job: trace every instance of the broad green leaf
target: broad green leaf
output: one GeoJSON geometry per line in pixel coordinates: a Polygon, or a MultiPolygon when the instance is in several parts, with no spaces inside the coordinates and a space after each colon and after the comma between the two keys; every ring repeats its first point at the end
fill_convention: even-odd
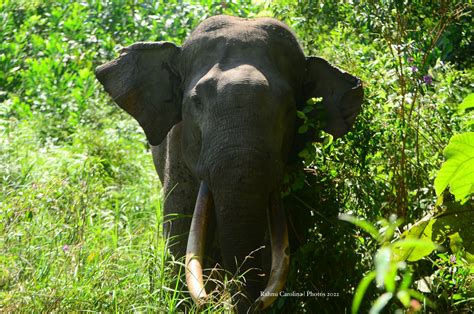
{"type": "Polygon", "coordinates": [[[450,192],[455,196],[456,200],[465,203],[469,197],[474,191],[474,132],[467,132],[460,134],[454,135],[451,139],[448,145],[444,150],[445,161],[437,175],[434,184],[437,195],[441,195],[448,185],[450,186],[450,192]]]}
{"type": "MultiPolygon", "coordinates": [[[[439,247],[439,246],[427,238],[420,239],[412,238],[408,238],[404,240],[397,241],[391,245],[399,258],[405,252],[405,259],[409,261],[416,261],[430,254],[434,250],[439,247]],[[399,253],[404,252],[401,254],[399,253]]],[[[397,259],[402,261],[403,259],[397,259]]]]}
{"type": "Polygon", "coordinates": [[[451,249],[456,252],[464,248],[466,254],[466,258],[469,262],[474,253],[474,222],[474,210],[472,205],[460,205],[454,202],[447,202],[448,209],[444,212],[436,216],[428,215],[418,222],[408,230],[403,233],[400,240],[392,244],[392,250],[394,259],[400,261],[404,260],[411,261],[416,261],[428,255],[441,244],[449,238],[450,240],[451,249]]]}
{"type": "Polygon", "coordinates": [[[462,250],[463,246],[463,241],[461,237],[460,236],[459,232],[456,232],[448,236],[449,240],[450,238],[449,244],[450,248],[453,253],[456,253],[462,250]]]}
{"type": "Polygon", "coordinates": [[[416,240],[422,238],[426,238],[431,239],[431,228],[427,227],[434,222],[430,219],[432,219],[432,215],[428,215],[419,221],[408,230],[403,233],[400,240],[392,244],[392,250],[394,259],[398,261],[416,261],[430,254],[434,249],[430,246],[418,246],[415,250],[415,246],[404,245],[402,241],[402,245],[397,245],[400,241],[405,240],[416,240]]]}
{"type": "Polygon", "coordinates": [[[458,109],[462,114],[465,110],[474,108],[474,93],[472,93],[467,96],[466,96],[460,105],[459,105],[458,109]]]}

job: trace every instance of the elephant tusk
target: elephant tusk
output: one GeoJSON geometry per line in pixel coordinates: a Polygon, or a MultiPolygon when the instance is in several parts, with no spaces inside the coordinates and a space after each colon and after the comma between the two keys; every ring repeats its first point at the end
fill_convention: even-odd
{"type": "Polygon", "coordinates": [[[186,271],[185,269],[187,286],[193,300],[198,304],[202,304],[207,297],[203,282],[202,262],[203,258],[205,238],[210,216],[210,209],[213,205],[213,197],[207,185],[204,181],[201,181],[198,197],[196,203],[192,220],[187,244],[186,259],[186,271]]]}
{"type": "Polygon", "coordinates": [[[269,279],[266,288],[259,298],[252,304],[252,309],[257,311],[265,309],[275,301],[280,291],[284,288],[289,270],[289,249],[288,232],[284,210],[279,193],[276,192],[271,195],[268,216],[268,222],[271,236],[272,265],[269,279]]]}

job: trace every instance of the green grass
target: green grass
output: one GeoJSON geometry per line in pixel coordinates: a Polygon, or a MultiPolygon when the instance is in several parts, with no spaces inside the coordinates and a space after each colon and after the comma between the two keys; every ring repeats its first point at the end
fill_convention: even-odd
{"type": "Polygon", "coordinates": [[[158,180],[153,168],[150,154],[138,139],[140,134],[135,137],[135,141],[122,139],[118,132],[81,128],[71,137],[71,144],[58,146],[50,143],[42,143],[34,134],[32,125],[28,123],[16,123],[7,136],[2,138],[1,173],[2,180],[1,243],[0,301],[4,310],[44,311],[93,309],[98,310],[130,310],[146,305],[161,309],[166,301],[161,286],[155,282],[163,279],[170,266],[165,263],[164,244],[161,238],[161,203],[158,180]]]}

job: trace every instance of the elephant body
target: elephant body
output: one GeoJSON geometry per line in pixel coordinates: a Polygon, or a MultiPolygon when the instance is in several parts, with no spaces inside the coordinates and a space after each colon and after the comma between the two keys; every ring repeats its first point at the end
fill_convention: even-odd
{"type": "Polygon", "coordinates": [[[251,302],[241,301],[245,308],[261,294],[266,284],[280,290],[285,278],[271,279],[285,276],[285,266],[275,267],[282,259],[288,264],[288,249],[282,236],[286,229],[281,214],[280,189],[288,160],[296,156],[303,139],[296,133],[299,123],[295,115],[310,97],[321,97],[327,115],[325,130],[338,138],[350,129],[360,109],[363,95],[361,83],[358,79],[333,67],[323,59],[305,56],[293,32],[284,24],[272,18],[246,19],[227,16],[216,16],[202,22],[180,48],[168,42],[138,43],[123,49],[120,57],[98,68],[96,75],[117,104],[133,116],[143,128],[152,149],[154,163],[163,185],[164,203],[164,233],[170,240],[170,250],[177,258],[193,252],[188,235],[195,219],[201,192],[206,190],[212,201],[208,208],[207,238],[192,239],[200,247],[200,242],[207,242],[205,254],[222,262],[224,269],[233,272],[245,262],[244,270],[257,269],[248,272],[245,294],[251,302]],[[269,278],[269,258],[272,253],[272,270],[269,278]],[[268,248],[271,239],[272,252],[268,248]],[[253,259],[245,259],[251,253],[253,259]]]}
{"type": "Polygon", "coordinates": [[[181,257],[185,255],[187,237],[195,204],[199,186],[199,181],[192,174],[189,170],[184,161],[182,153],[181,145],[182,123],[181,122],[171,128],[169,133],[161,144],[151,147],[155,168],[162,183],[162,192],[164,199],[163,211],[164,225],[163,231],[165,238],[174,237],[170,244],[170,249],[176,257],[181,257]]]}

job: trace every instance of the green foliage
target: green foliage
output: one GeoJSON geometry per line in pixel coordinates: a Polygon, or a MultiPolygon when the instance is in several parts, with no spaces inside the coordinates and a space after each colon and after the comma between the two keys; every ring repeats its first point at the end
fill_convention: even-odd
{"type": "Polygon", "coordinates": [[[307,102],[305,107],[301,111],[297,111],[297,117],[303,120],[303,122],[297,132],[301,134],[308,132],[309,129],[312,129],[318,131],[325,127],[321,124],[324,122],[324,114],[323,110],[324,108],[321,103],[322,98],[310,98],[307,102]],[[312,112],[314,117],[311,119],[306,115],[312,112]]]}
{"type": "Polygon", "coordinates": [[[474,282],[472,274],[474,271],[472,260],[470,263],[460,256],[463,254],[458,253],[454,254],[440,253],[433,262],[437,270],[429,277],[421,279],[418,284],[423,286],[424,292],[428,293],[438,300],[439,309],[445,312],[451,310],[463,309],[463,307],[468,307],[474,300],[473,286],[474,282]],[[444,308],[440,308],[442,304],[444,308]]]}
{"type": "MultiPolygon", "coordinates": [[[[349,213],[365,220],[356,220],[362,224],[395,214],[406,222],[398,227],[406,231],[413,224],[419,227],[424,221],[422,217],[439,215],[440,205],[434,187],[434,180],[442,161],[442,151],[454,133],[472,131],[473,112],[469,107],[469,97],[462,105],[458,105],[466,95],[472,92],[472,58],[468,49],[472,31],[472,7],[462,1],[428,3],[421,1],[395,1],[351,3],[320,1],[274,1],[269,6],[275,16],[286,21],[297,33],[307,54],[324,57],[334,64],[362,79],[365,93],[363,108],[352,131],[344,137],[330,143],[308,143],[300,155],[304,159],[303,170],[297,170],[288,184],[293,192],[302,190],[313,191],[312,197],[320,200],[310,202],[310,196],[305,197],[306,211],[315,212],[314,216],[303,219],[309,227],[307,242],[314,248],[325,244],[313,232],[329,221],[318,217],[331,217],[335,213],[349,213]],[[308,180],[309,173],[317,177],[308,180]]],[[[411,274],[410,288],[416,293],[415,281],[420,279],[420,273],[434,275],[437,267],[429,261],[436,250],[432,242],[445,245],[449,251],[453,249],[437,237],[447,229],[434,229],[430,237],[397,238],[401,246],[390,246],[392,262],[407,259],[409,270],[397,269],[398,275],[411,274]]],[[[327,233],[323,239],[334,244],[334,250],[338,251],[351,246],[358,257],[353,267],[359,275],[373,270],[374,256],[381,248],[377,238],[346,230],[357,238],[355,243],[346,242],[341,246],[336,232],[332,238],[327,233]]],[[[345,277],[344,272],[333,273],[332,269],[337,268],[339,255],[330,256],[332,249],[324,252],[324,259],[332,258],[333,263],[326,269],[323,263],[313,268],[312,262],[297,255],[301,259],[297,270],[312,279],[314,272],[331,273],[331,283],[319,282],[321,291],[345,277]]],[[[402,292],[400,298],[390,290],[382,297],[378,290],[367,284],[366,293],[357,294],[361,311],[368,311],[373,301],[380,297],[377,305],[383,306],[388,299],[392,310],[395,299],[399,308],[405,308],[406,294],[402,292]]],[[[463,294],[464,305],[457,305],[449,298],[439,302],[439,308],[449,310],[467,308],[468,294],[463,294]]],[[[337,311],[346,298],[341,298],[329,305],[320,300],[314,302],[318,308],[337,311]]],[[[467,224],[454,224],[450,221],[449,226],[466,234],[472,227],[467,224]]],[[[460,181],[472,180],[467,172],[460,181]]],[[[467,238],[462,247],[470,246],[467,238]]],[[[294,215],[299,215],[305,210],[298,210],[294,215]]],[[[297,306],[286,311],[298,311],[297,306]]],[[[439,299],[435,296],[431,296],[434,303],[439,299]]]]}
{"type": "Polygon", "coordinates": [[[446,159],[437,175],[434,184],[437,195],[441,195],[448,185],[450,186],[450,192],[455,196],[457,201],[466,202],[474,192],[474,132],[469,132],[455,135],[451,138],[449,143],[443,152],[446,159]]]}
{"type": "MultiPolygon", "coordinates": [[[[458,203],[450,201],[445,201],[444,208],[440,208],[436,214],[428,214],[419,220],[407,230],[403,232],[400,238],[409,241],[421,239],[422,240],[428,240],[443,245],[449,246],[450,250],[454,253],[462,253],[469,262],[474,262],[474,238],[471,229],[474,224],[474,209],[471,204],[459,205],[458,203]]],[[[413,250],[399,250],[396,254],[400,260],[406,260],[412,262],[417,261],[431,253],[436,247],[426,246],[413,250]]]]}
{"type": "MultiPolygon", "coordinates": [[[[374,258],[374,263],[375,269],[366,274],[359,284],[355,292],[352,307],[352,313],[358,313],[363,298],[371,282],[375,280],[376,286],[384,292],[377,297],[373,303],[369,313],[380,313],[389,303],[393,299],[397,300],[406,309],[410,309],[415,311],[419,310],[420,304],[418,300],[433,308],[436,306],[422,294],[411,288],[413,275],[404,258],[399,257],[408,251],[412,255],[420,255],[425,258],[437,246],[428,239],[394,239],[396,229],[402,223],[393,216],[389,220],[381,219],[378,223],[382,226],[378,231],[373,224],[350,215],[341,215],[339,219],[350,222],[361,228],[372,236],[378,243],[380,247],[376,252],[374,258]]],[[[396,304],[391,307],[399,307],[396,304]]]]}
{"type": "MultiPolygon", "coordinates": [[[[179,263],[167,255],[161,234],[161,201],[157,180],[142,131],[133,120],[112,104],[93,77],[93,68],[116,56],[116,50],[133,42],[167,40],[181,44],[193,28],[206,17],[223,13],[241,16],[268,15],[284,20],[295,30],[307,55],[318,55],[364,80],[365,102],[352,132],[335,141],[321,130],[324,112],[313,99],[298,114],[302,126],[299,131],[312,137],[298,157],[304,161],[287,174],[285,205],[289,212],[292,254],[291,269],[285,290],[335,293],[330,297],[277,299],[273,312],[343,312],[351,308],[362,312],[400,309],[425,310],[421,305],[430,298],[441,312],[462,311],[473,307],[472,206],[472,175],[451,165],[466,167],[473,129],[472,90],[472,7],[466,1],[374,1],[354,2],[322,1],[249,1],[158,1],[98,0],[22,1],[0,0],[0,103],[0,243],[0,311],[9,312],[99,311],[104,312],[197,310],[187,296],[176,289],[183,276],[179,263]],[[336,218],[343,213],[362,218],[345,218],[360,229],[336,218]],[[404,222],[380,219],[396,213],[404,222]],[[463,205],[451,200],[447,187],[463,205]],[[446,162],[441,166],[443,148],[446,162]]],[[[216,282],[223,292],[203,311],[229,311],[229,289],[244,283],[243,274],[228,274],[216,282]]]]}

